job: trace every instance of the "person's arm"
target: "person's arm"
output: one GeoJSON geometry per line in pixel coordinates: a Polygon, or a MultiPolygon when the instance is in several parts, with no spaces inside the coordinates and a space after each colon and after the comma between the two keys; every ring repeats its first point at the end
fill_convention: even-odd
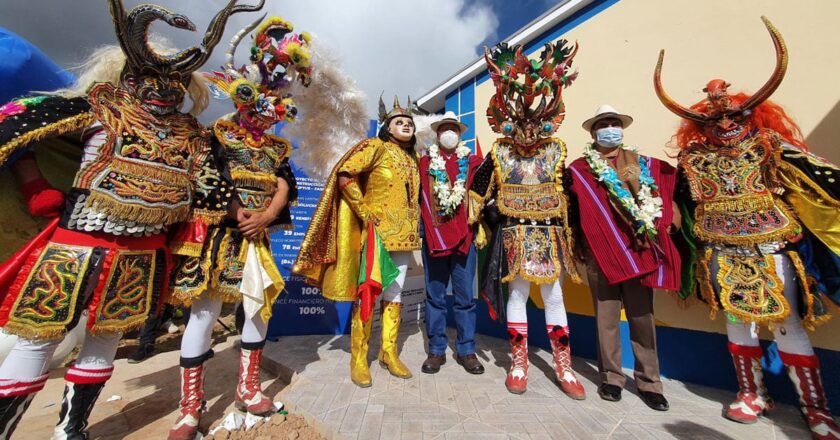
{"type": "Polygon", "coordinates": [[[45,217],[59,217],[64,207],[64,194],[51,186],[49,182],[44,178],[38,166],[34,153],[27,152],[11,166],[30,214],[34,216],[45,217]]]}
{"type": "Polygon", "coordinates": [[[365,223],[372,222],[377,225],[379,220],[374,214],[370,207],[365,204],[362,190],[356,179],[358,175],[372,170],[380,154],[380,143],[375,140],[367,140],[365,144],[355,147],[353,152],[342,164],[338,170],[338,186],[342,196],[356,215],[365,223]]]}
{"type": "Polygon", "coordinates": [[[267,209],[263,211],[241,211],[244,218],[238,225],[240,230],[246,238],[252,241],[258,238],[265,233],[268,227],[279,215],[288,202],[289,190],[289,185],[284,178],[277,178],[277,189],[267,209]]]}

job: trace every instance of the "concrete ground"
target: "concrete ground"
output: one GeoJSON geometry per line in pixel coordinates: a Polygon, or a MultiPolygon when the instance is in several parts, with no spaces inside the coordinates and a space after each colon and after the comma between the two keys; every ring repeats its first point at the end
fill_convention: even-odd
{"type": "MultiPolygon", "coordinates": [[[[169,428],[176,419],[180,389],[179,354],[177,350],[158,354],[139,364],[128,364],[125,358],[116,360],[114,376],[107,382],[89,419],[90,439],[109,440],[125,439],[146,440],[166,439],[169,428]]],[[[214,347],[215,357],[208,361],[205,387],[208,411],[202,419],[202,426],[204,430],[233,409],[234,387],[237,382],[239,350],[236,337],[231,337],[214,347]]],[[[44,389],[36,396],[11,440],[36,440],[49,439],[58,418],[64,386],[63,375],[66,369],[62,368],[52,372],[44,389]]],[[[269,396],[276,395],[287,383],[264,372],[263,377],[263,388],[269,396]]]]}
{"type": "MultiPolygon", "coordinates": [[[[553,381],[550,352],[532,349],[528,392],[519,396],[508,393],[504,386],[505,371],[511,361],[507,341],[478,335],[479,356],[486,368],[485,375],[469,375],[449,357],[439,374],[429,375],[419,372],[426,355],[423,333],[417,324],[404,325],[401,341],[401,357],[414,373],[414,377],[405,381],[391,376],[376,364],[372,364],[373,387],[360,389],[349,380],[349,336],[288,336],[266,346],[263,377],[265,393],[283,401],[291,412],[303,415],[329,439],[478,439],[482,440],[505,439],[806,439],[810,437],[795,407],[781,405],[768,417],[749,427],[720,418],[721,409],[734,397],[728,392],[666,380],[664,386],[672,410],[662,413],[648,409],[633,392],[632,378],[620,403],[603,402],[596,394],[596,366],[590,361],[575,358],[574,365],[589,395],[585,401],[573,401],[561,393],[553,381]]],[[[180,383],[177,350],[156,355],[141,364],[128,364],[124,358],[116,361],[115,375],[106,385],[90,418],[91,439],[164,439],[176,416],[180,383]]],[[[238,364],[236,336],[215,346],[216,356],[208,362],[206,390],[209,411],[201,422],[204,429],[231,411],[238,364]]],[[[59,415],[64,368],[53,372],[44,390],[37,395],[12,439],[48,439],[59,415]]],[[[369,357],[373,362],[378,349],[378,331],[374,330],[369,357]]]]}
{"type": "Polygon", "coordinates": [[[449,357],[439,373],[430,376],[419,371],[426,356],[423,332],[416,324],[403,329],[401,358],[413,371],[415,377],[405,380],[393,377],[374,362],[378,349],[378,330],[374,330],[370,351],[373,386],[365,389],[356,386],[349,380],[349,337],[311,336],[288,337],[268,346],[265,355],[277,372],[291,377],[291,384],[279,394],[282,401],[294,404],[297,411],[306,413],[323,423],[334,439],[478,439],[482,440],[505,439],[745,439],[806,439],[811,438],[796,408],[783,405],[753,426],[741,425],[721,418],[721,409],[733,399],[733,393],[669,380],[664,383],[665,393],[671,404],[671,411],[659,412],[649,409],[635,394],[631,378],[621,401],[617,403],[603,401],[596,395],[597,368],[591,360],[575,359],[574,366],[585,386],[588,395],[585,401],[572,401],[554,385],[550,352],[532,348],[528,391],[522,395],[509,394],[504,386],[506,370],[510,363],[508,341],[479,335],[477,340],[478,354],[486,369],[485,374],[475,376],[467,373],[449,357]]]}

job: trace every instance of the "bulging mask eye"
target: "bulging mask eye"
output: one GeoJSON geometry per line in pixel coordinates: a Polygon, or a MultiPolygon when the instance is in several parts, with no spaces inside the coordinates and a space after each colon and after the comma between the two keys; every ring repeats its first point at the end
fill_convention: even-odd
{"type": "Polygon", "coordinates": [[[554,129],[554,125],[551,121],[547,121],[543,123],[541,128],[543,133],[551,133],[554,129]]]}
{"type": "Polygon", "coordinates": [[[502,125],[502,130],[505,134],[509,134],[513,132],[514,128],[513,124],[512,123],[508,121],[509,122],[504,122],[502,125]]]}
{"type": "Polygon", "coordinates": [[[258,97],[258,93],[256,89],[253,84],[247,83],[241,83],[236,86],[232,97],[236,104],[245,104],[254,103],[258,97]]]}

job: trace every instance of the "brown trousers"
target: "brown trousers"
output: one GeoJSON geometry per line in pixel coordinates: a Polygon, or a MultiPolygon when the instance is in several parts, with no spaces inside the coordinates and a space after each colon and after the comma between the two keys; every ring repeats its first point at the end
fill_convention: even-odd
{"type": "Polygon", "coordinates": [[[625,384],[625,377],[622,371],[620,325],[622,305],[629,325],[631,344],[635,360],[634,375],[638,391],[662,393],[662,384],[660,379],[659,366],[656,348],[655,322],[653,314],[653,289],[641,285],[638,279],[632,279],[609,286],[595,259],[587,258],[587,276],[594,303],[597,333],[598,365],[602,383],[615,385],[623,388],[625,384]]]}

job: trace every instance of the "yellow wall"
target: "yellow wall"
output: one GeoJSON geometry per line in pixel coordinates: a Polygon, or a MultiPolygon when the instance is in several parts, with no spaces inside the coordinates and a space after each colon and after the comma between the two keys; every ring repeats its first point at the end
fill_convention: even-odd
{"type": "MultiPolygon", "coordinates": [[[[591,136],[579,126],[604,102],[636,118],[625,134],[626,141],[652,156],[666,158],[665,145],[678,125],[678,118],[663,107],[654,94],[652,77],[659,50],[666,49],[663,82],[671,96],[687,106],[703,98],[702,89],[709,79],[722,78],[732,83],[731,91],[753,92],[762,86],[774,68],[775,58],[771,40],[759,16],[766,15],[782,33],[790,52],[790,64],[784,82],[772,98],[796,118],[812,151],[840,164],[840,79],[840,26],[835,25],[840,13],[840,2],[821,0],[703,0],[622,0],[577,27],[562,37],[581,43],[575,64],[580,73],[578,80],[564,93],[568,116],[556,135],[568,142],[570,160],[576,159],[591,136]]],[[[715,321],[708,320],[708,307],[695,301],[686,308],[668,294],[658,294],[656,304],[657,320],[664,325],[706,331],[724,332],[724,317],[720,314],[715,321]]],[[[496,137],[483,115],[494,89],[490,80],[476,88],[476,133],[483,148],[488,150],[496,137]]],[[[840,317],[817,329],[812,338],[815,346],[840,351],[840,339],[831,336],[840,332],[840,317]]],[[[570,311],[591,314],[592,306],[587,289],[567,282],[566,288],[570,311]]]]}

